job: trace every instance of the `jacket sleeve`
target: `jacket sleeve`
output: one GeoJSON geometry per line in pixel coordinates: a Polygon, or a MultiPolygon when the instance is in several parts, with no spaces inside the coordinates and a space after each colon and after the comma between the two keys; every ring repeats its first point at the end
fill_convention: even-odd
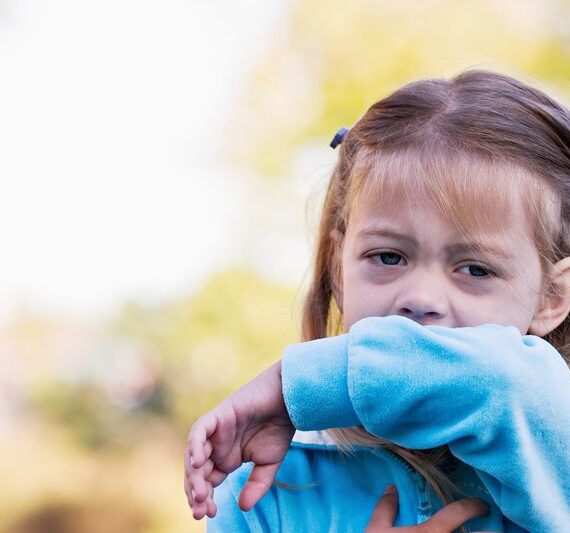
{"type": "Polygon", "coordinates": [[[425,449],[447,444],[456,457],[475,468],[504,515],[529,531],[568,531],[570,517],[570,371],[559,353],[545,341],[532,335],[522,336],[516,328],[488,324],[469,328],[449,328],[420,325],[406,318],[393,316],[381,318],[371,317],[355,323],[348,334],[289,346],[285,351],[282,363],[283,391],[286,405],[294,425],[302,431],[361,425],[370,433],[410,449],[425,449]]]}

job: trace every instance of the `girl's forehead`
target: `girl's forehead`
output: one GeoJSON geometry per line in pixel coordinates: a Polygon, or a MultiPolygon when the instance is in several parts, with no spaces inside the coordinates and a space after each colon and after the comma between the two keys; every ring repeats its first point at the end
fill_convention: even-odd
{"type": "Polygon", "coordinates": [[[406,194],[380,195],[371,193],[367,194],[363,192],[357,201],[348,226],[348,238],[362,241],[369,237],[381,235],[397,238],[406,238],[428,247],[452,243],[483,248],[491,247],[496,249],[527,250],[533,243],[531,228],[527,215],[520,201],[515,204],[508,206],[508,210],[494,216],[492,220],[479,217],[479,212],[474,206],[472,211],[463,215],[459,222],[419,191],[410,191],[406,194]]]}
{"type": "Polygon", "coordinates": [[[530,232],[529,217],[514,215],[528,212],[527,201],[533,192],[528,190],[542,186],[540,181],[520,167],[504,162],[495,162],[462,154],[451,155],[397,152],[369,157],[355,163],[348,219],[350,223],[351,213],[365,198],[368,209],[384,215],[413,216],[414,206],[421,205],[429,208],[445,219],[462,233],[468,235],[495,232],[499,229],[519,232],[520,228],[513,228],[513,224],[524,224],[530,232]]]}

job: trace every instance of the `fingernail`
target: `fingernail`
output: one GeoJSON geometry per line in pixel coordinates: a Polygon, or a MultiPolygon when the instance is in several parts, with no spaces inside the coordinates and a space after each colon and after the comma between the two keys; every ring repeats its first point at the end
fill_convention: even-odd
{"type": "Polygon", "coordinates": [[[394,494],[396,492],[396,488],[394,485],[390,484],[385,488],[384,495],[390,494],[394,494]]]}

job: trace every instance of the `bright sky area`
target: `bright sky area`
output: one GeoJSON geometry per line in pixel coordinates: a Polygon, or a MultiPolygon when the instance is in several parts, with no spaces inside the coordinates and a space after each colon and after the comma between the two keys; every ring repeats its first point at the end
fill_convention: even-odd
{"type": "Polygon", "coordinates": [[[128,297],[159,299],[190,290],[231,258],[242,212],[240,176],[215,161],[211,147],[218,139],[233,90],[240,85],[274,30],[284,9],[284,0],[268,2],[261,0],[160,1],[136,0],[0,0],[0,183],[0,243],[1,247],[0,314],[3,319],[20,305],[82,313],[105,312],[128,297]]]}

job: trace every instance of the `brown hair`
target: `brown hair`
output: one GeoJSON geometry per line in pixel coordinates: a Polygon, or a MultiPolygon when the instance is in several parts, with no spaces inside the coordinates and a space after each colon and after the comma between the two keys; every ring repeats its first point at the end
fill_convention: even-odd
{"type": "MultiPolygon", "coordinates": [[[[333,297],[333,282],[341,278],[340,249],[345,234],[352,205],[360,190],[374,180],[380,184],[381,192],[388,178],[402,181],[405,185],[414,179],[414,187],[421,186],[440,209],[465,231],[471,231],[472,223],[482,223],[490,217],[473,215],[473,205],[492,210],[509,201],[516,183],[504,176],[517,176],[519,186],[525,187],[524,201],[531,220],[536,246],[541,258],[544,282],[547,286],[550,265],[570,254],[570,112],[543,92],[509,76],[484,70],[467,70],[450,79],[427,79],[408,84],[373,105],[346,135],[340,147],[340,153],[327,190],[317,239],[313,275],[303,308],[302,336],[305,341],[342,333],[342,316],[333,297]]],[[[423,475],[442,500],[450,502],[456,489],[444,467],[449,462],[450,452],[446,446],[431,450],[410,450],[371,435],[361,428],[328,430],[342,450],[349,451],[355,443],[386,447],[401,457],[423,475]]],[[[562,355],[568,364],[570,360],[570,320],[567,316],[563,323],[545,337],[562,355]]]]}

